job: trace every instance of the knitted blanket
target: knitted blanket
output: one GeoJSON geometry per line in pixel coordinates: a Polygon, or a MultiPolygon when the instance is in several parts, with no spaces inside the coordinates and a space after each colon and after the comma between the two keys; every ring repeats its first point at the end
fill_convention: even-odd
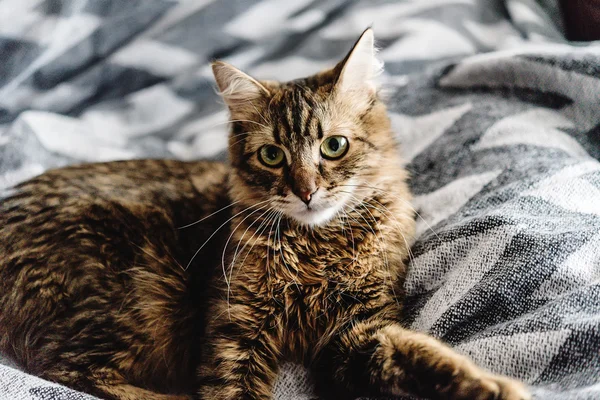
{"type": "MultiPolygon", "coordinates": [[[[10,193],[10,186],[50,168],[76,163],[134,158],[225,159],[227,114],[214,89],[208,62],[215,58],[224,59],[260,78],[288,79],[306,76],[341,59],[364,28],[372,24],[387,68],[382,78],[395,131],[402,146],[419,216],[407,287],[406,325],[440,338],[488,369],[527,381],[538,399],[600,399],[600,44],[569,43],[564,37],[558,8],[554,0],[285,0],[3,0],[0,7],[0,192],[10,193]]],[[[14,367],[0,365],[0,399],[89,399],[93,398],[25,374],[14,367]]],[[[311,379],[300,366],[285,365],[276,384],[276,399],[311,399],[311,379]]]]}

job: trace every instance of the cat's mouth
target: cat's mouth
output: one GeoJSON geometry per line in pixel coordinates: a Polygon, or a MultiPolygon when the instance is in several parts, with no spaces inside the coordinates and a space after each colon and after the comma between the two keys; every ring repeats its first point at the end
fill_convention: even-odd
{"type": "Polygon", "coordinates": [[[335,200],[331,198],[317,198],[307,205],[300,201],[294,202],[294,206],[287,210],[286,214],[294,219],[302,225],[315,226],[323,226],[333,219],[338,212],[343,206],[344,202],[335,200]]]}
{"type": "Polygon", "coordinates": [[[347,194],[342,196],[323,193],[319,193],[308,205],[304,203],[297,198],[288,198],[289,205],[284,212],[287,216],[295,220],[302,225],[314,227],[317,226],[324,226],[336,217],[343,208],[350,198],[351,192],[347,194]]]}
{"type": "Polygon", "coordinates": [[[302,224],[304,225],[315,226],[323,225],[330,221],[335,215],[336,211],[336,207],[332,207],[318,208],[314,206],[304,206],[303,208],[292,213],[292,217],[302,224]]]}

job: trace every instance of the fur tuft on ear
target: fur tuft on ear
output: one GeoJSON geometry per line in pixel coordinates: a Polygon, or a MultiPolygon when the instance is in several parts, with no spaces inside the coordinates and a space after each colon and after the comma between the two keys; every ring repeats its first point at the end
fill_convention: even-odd
{"type": "Polygon", "coordinates": [[[263,96],[268,96],[269,92],[265,87],[256,80],[238,69],[227,63],[220,61],[216,61],[212,63],[212,68],[215,79],[221,95],[225,102],[229,107],[231,111],[239,111],[263,96]]]}
{"type": "Polygon", "coordinates": [[[337,82],[337,87],[340,92],[357,91],[362,91],[366,90],[372,93],[376,92],[377,88],[376,77],[383,72],[383,62],[376,57],[377,51],[375,47],[373,30],[368,27],[362,34],[346,57],[341,63],[342,67],[337,82]]]}

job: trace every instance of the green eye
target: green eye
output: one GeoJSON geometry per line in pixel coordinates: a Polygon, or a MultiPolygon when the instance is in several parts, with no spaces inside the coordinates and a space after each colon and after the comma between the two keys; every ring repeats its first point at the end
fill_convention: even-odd
{"type": "Polygon", "coordinates": [[[345,155],[348,150],[349,146],[347,138],[340,136],[331,136],[323,141],[321,145],[321,153],[324,158],[332,160],[340,158],[345,155]]]}
{"type": "Polygon", "coordinates": [[[274,168],[278,167],[282,165],[285,157],[282,149],[276,146],[272,145],[265,145],[259,149],[258,156],[259,160],[266,166],[274,168]]]}

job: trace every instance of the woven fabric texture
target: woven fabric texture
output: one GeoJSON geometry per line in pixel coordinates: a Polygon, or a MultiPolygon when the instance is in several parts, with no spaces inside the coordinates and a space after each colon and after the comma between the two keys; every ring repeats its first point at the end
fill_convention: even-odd
{"type": "MultiPolygon", "coordinates": [[[[366,26],[373,26],[387,70],[381,78],[397,138],[401,143],[419,216],[410,274],[407,279],[406,325],[441,338],[488,369],[519,378],[531,385],[537,400],[600,400],[600,43],[570,43],[564,37],[557,5],[553,0],[421,0],[403,1],[301,0],[287,1],[265,0],[176,1],[158,0],[3,0],[0,5],[0,192],[8,194],[12,185],[54,167],[77,163],[148,157],[191,159],[225,159],[227,115],[215,92],[208,61],[221,58],[263,79],[289,79],[308,75],[333,64],[343,56],[366,26]]],[[[85,399],[89,397],[30,376],[10,366],[0,366],[0,400],[85,399]]],[[[299,366],[285,365],[276,387],[276,399],[310,399],[310,376],[299,366]]]]}

